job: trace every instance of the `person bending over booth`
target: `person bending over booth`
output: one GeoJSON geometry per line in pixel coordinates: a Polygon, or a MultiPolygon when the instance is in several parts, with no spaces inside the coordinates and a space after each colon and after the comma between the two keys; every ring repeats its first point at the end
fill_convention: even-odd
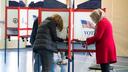
{"type": "Polygon", "coordinates": [[[62,39],[57,37],[56,29],[59,29],[57,30],[62,31],[63,27],[63,21],[60,15],[56,14],[52,15],[54,16],[48,17],[40,24],[38,28],[37,33],[33,46],[33,51],[37,53],[39,53],[41,59],[42,67],[42,72],[51,72],[52,68],[53,60],[53,53],[57,53],[58,51],[57,47],[57,43],[55,42],[59,41],[61,42],[64,40],[62,39]]]}

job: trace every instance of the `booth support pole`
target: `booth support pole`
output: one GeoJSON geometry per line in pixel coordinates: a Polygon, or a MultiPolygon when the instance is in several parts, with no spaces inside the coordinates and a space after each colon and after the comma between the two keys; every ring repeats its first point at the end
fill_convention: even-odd
{"type": "Polygon", "coordinates": [[[70,63],[72,59],[71,54],[71,15],[72,9],[69,9],[69,22],[68,35],[68,72],[70,72],[70,63]]]}
{"type": "MultiPolygon", "coordinates": [[[[74,38],[74,8],[72,11],[72,41],[74,38]]],[[[72,45],[72,72],[74,72],[74,42],[72,45]]]]}
{"type": "Polygon", "coordinates": [[[6,41],[7,35],[7,8],[6,6],[5,13],[5,42],[4,55],[4,62],[6,65],[6,55],[7,43],[7,39],[6,41]]]}
{"type": "Polygon", "coordinates": [[[20,42],[20,32],[19,34],[20,30],[19,32],[20,28],[20,8],[18,6],[18,49],[17,47],[18,55],[18,69],[19,67],[19,49],[20,45],[19,47],[20,43],[19,40],[20,42]]]}

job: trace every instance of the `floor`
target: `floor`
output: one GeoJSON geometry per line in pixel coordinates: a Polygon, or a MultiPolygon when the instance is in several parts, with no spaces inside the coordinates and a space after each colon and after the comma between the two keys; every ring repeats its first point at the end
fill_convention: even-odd
{"type": "MultiPolygon", "coordinates": [[[[6,62],[5,64],[5,59],[4,54],[5,56],[4,50],[0,50],[0,72],[33,72],[32,56],[32,52],[31,48],[27,49],[21,49],[19,53],[19,58],[18,60],[18,56],[17,49],[7,50],[6,55],[6,62]],[[19,62],[17,61],[19,60],[19,62]]],[[[88,67],[93,66],[91,65],[95,65],[95,53],[92,53],[92,56],[87,55],[87,53],[75,53],[74,56],[74,72],[95,72],[95,71],[91,70],[90,71],[88,67]]],[[[113,67],[114,65],[114,70],[117,72],[128,72],[128,57],[118,57],[118,61],[117,63],[112,65],[113,67]]],[[[54,68],[53,68],[55,72],[68,72],[68,64],[66,65],[57,65],[56,63],[60,58],[60,54],[54,54],[54,59],[55,65],[54,63],[54,68]]],[[[72,64],[71,62],[71,67],[70,72],[72,72],[72,64]]],[[[67,62],[68,62],[68,60],[64,60],[67,62]]],[[[97,71],[96,72],[100,72],[101,71],[97,71]]]]}

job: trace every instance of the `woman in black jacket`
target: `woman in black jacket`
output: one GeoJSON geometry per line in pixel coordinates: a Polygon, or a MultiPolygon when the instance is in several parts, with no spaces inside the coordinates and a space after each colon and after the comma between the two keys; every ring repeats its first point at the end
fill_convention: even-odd
{"type": "Polygon", "coordinates": [[[60,15],[56,14],[52,16],[45,19],[42,23],[38,28],[38,29],[35,41],[34,40],[33,51],[39,53],[41,58],[42,66],[42,72],[50,72],[52,64],[53,64],[53,53],[59,52],[58,51],[56,41],[63,41],[63,39],[57,37],[56,29],[59,29],[57,30],[62,31],[63,27],[63,21],[60,15]]]}

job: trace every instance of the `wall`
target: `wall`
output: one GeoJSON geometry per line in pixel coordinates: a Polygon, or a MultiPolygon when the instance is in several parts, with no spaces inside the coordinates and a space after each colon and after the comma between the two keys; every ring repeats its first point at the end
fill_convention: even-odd
{"type": "Polygon", "coordinates": [[[0,49],[3,48],[4,48],[4,22],[5,16],[4,18],[5,13],[4,15],[5,7],[5,0],[0,0],[0,49]]]}
{"type": "Polygon", "coordinates": [[[102,0],[102,7],[107,9],[107,13],[106,14],[108,18],[109,18],[113,25],[113,29],[115,41],[117,49],[117,55],[120,56],[128,56],[127,52],[128,54],[128,38],[127,40],[128,35],[127,30],[128,32],[128,26],[127,28],[128,19],[127,21],[128,15],[128,10],[127,6],[128,0],[110,0],[112,1],[108,0],[102,0]]]}
{"type": "Polygon", "coordinates": [[[114,0],[113,3],[113,18],[114,28],[115,34],[116,44],[118,48],[117,47],[118,55],[124,56],[128,56],[127,52],[128,54],[128,41],[127,36],[128,38],[128,31],[127,33],[128,29],[128,25],[127,27],[128,19],[128,10],[127,6],[128,0],[114,0]]]}

